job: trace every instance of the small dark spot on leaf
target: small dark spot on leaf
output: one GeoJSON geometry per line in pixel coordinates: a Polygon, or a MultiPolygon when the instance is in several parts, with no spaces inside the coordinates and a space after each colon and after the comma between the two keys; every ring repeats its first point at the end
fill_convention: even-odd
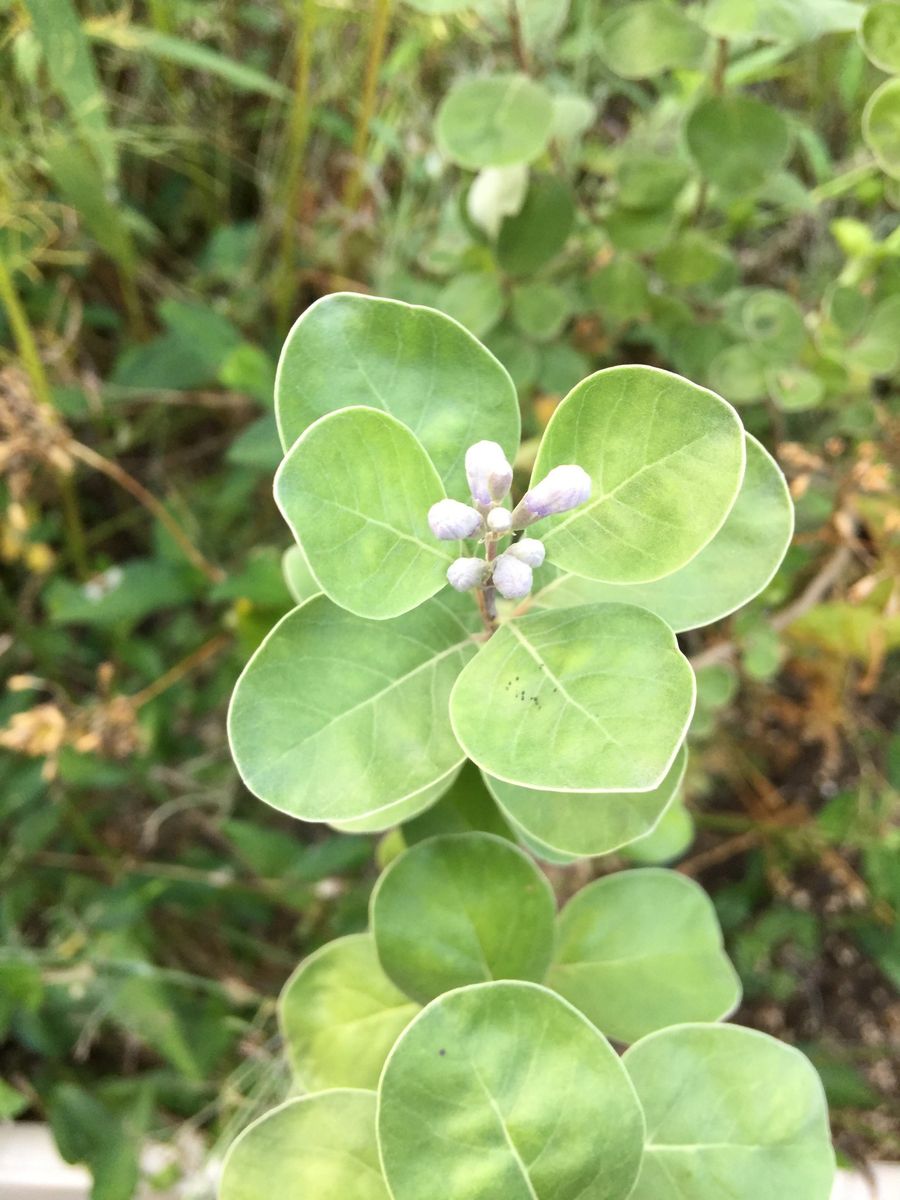
{"type": "Polygon", "coordinates": [[[440,1057],[441,1055],[442,1057],[446,1055],[446,1050],[442,1048],[438,1052],[440,1057]]]}

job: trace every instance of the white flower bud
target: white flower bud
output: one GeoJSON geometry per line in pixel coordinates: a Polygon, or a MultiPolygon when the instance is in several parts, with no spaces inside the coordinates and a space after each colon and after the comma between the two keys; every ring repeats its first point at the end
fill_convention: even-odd
{"type": "Polygon", "coordinates": [[[459,557],[448,568],[446,573],[448,581],[455,590],[462,592],[467,591],[481,584],[484,580],[486,564],[483,559],[468,557],[459,557]]]}
{"type": "Polygon", "coordinates": [[[533,569],[539,568],[544,562],[546,553],[544,544],[535,538],[522,538],[507,549],[506,553],[512,555],[533,569]]]}
{"type": "Polygon", "coordinates": [[[509,491],[513,476],[513,470],[508,462],[500,445],[495,442],[484,440],[475,444],[468,449],[465,456],[465,465],[467,478],[472,496],[476,503],[486,507],[503,499],[509,491]]]}
{"type": "Polygon", "coordinates": [[[533,576],[531,567],[517,558],[505,552],[494,562],[492,578],[494,585],[503,597],[510,600],[523,598],[530,593],[533,583],[533,576]]]}
{"type": "Polygon", "coordinates": [[[553,468],[543,480],[527,492],[513,514],[515,522],[522,524],[550,515],[565,512],[585,502],[591,495],[591,481],[586,471],[577,465],[564,465],[553,468]]]}
{"type": "Polygon", "coordinates": [[[500,507],[491,510],[487,515],[486,522],[488,529],[495,533],[504,534],[510,531],[512,524],[512,516],[508,509],[500,507]]]}
{"type": "Polygon", "coordinates": [[[482,516],[477,510],[454,499],[444,499],[431,506],[428,513],[428,523],[435,536],[442,540],[457,540],[474,536],[482,528],[482,516]]]}

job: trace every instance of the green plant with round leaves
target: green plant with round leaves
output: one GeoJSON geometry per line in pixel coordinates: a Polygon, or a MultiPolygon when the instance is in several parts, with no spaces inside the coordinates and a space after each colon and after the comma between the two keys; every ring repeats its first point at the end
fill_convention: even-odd
{"type": "MultiPolygon", "coordinates": [[[[238,680],[228,718],[234,758],[246,783],[262,800],[297,817],[355,832],[391,829],[370,906],[370,931],[327,944],[303,961],[284,989],[278,1012],[294,1080],[311,1094],[276,1109],[242,1134],[225,1160],[224,1200],[260,1200],[273,1179],[285,1194],[418,1200],[439,1185],[449,1200],[495,1195],[524,1200],[626,1200],[637,1188],[654,1197],[677,1145],[688,1178],[743,1180],[746,1146],[781,1189],[825,1200],[833,1162],[806,1067],[792,1053],[780,1087],[786,1106],[761,1115],[758,1088],[783,1048],[763,1038],[759,1073],[745,1031],[717,1029],[740,995],[713,909],[697,884],[658,867],[613,874],[582,890],[557,914],[553,888],[534,858],[561,863],[617,851],[651,862],[672,850],[687,815],[679,797],[697,688],[675,635],[734,611],[768,584],[786,549],[793,528],[791,503],[777,465],[719,395],[651,367],[615,367],[584,379],[561,401],[537,450],[530,482],[513,490],[518,413],[515,391],[500,363],[450,319],[426,308],[339,294],[315,304],[289,335],[278,372],[277,407],[287,452],[276,478],[276,497],[299,546],[288,566],[299,603],[262,642],[238,680]],[[703,1105],[717,1106],[716,1142],[703,1142],[692,1089],[670,1082],[697,1058],[703,1105]],[[636,1043],[623,1061],[606,1040],[636,1043]],[[773,1149],[782,1136],[789,1148],[782,1162],[773,1149]],[[670,1056],[655,1081],[655,1054],[670,1056]]],[[[790,327],[791,315],[763,303],[750,335],[790,327]]]]}

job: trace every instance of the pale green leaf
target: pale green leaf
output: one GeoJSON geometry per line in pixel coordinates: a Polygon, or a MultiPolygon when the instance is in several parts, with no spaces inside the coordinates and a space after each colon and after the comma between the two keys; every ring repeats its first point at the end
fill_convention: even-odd
{"type": "Polygon", "coordinates": [[[340,1089],[288,1101],[251,1124],[232,1145],[224,1161],[218,1192],[219,1200],[260,1200],[264,1197],[327,1200],[391,1200],[380,1167],[375,1131],[376,1095],[371,1091],[340,1089]]]}
{"type": "Polygon", "coordinates": [[[694,705],[694,676],[670,629],[652,613],[628,605],[600,604],[530,614],[505,623],[461,673],[451,694],[451,717],[456,735],[469,756],[488,774],[507,782],[547,791],[603,792],[656,789],[670,769],[686,731],[694,705]]]}
{"type": "Polygon", "coordinates": [[[415,435],[402,422],[377,408],[351,407],[326,415],[311,425],[292,447],[275,476],[275,498],[323,591],[338,604],[359,616],[382,619],[398,616],[422,603],[446,585],[446,569],[457,553],[457,543],[440,542],[430,531],[427,519],[429,507],[446,496],[439,475],[415,435]]]}
{"type": "Polygon", "coordinates": [[[396,988],[382,971],[371,934],[357,934],[335,939],[305,959],[287,981],[279,999],[279,1022],[289,1062],[298,1084],[307,1092],[340,1087],[376,1088],[385,1059],[397,1038],[420,1007],[396,988]]]}
{"type": "Polygon", "coordinates": [[[867,55],[872,62],[883,70],[895,74],[900,74],[900,5],[894,0],[882,0],[870,5],[865,12],[860,31],[860,40],[867,55]]]}
{"type": "Polygon", "coordinates": [[[760,1196],[789,1197],[793,1200],[829,1200],[834,1174],[834,1157],[829,1138],[827,1106],[822,1085],[810,1063],[797,1050],[759,1032],[734,1026],[682,1025],[653,1034],[634,1045],[623,1058],[647,1116],[647,1141],[640,1176],[631,1200],[733,1200],[759,1200],[760,1196]]]}
{"type": "Polygon", "coordinates": [[[543,538],[550,561],[578,575],[617,583],[650,581],[677,570],[701,550],[721,527],[736,498],[745,469],[744,431],[734,409],[717,395],[668,372],[645,366],[622,366],[599,371],[575,387],[555,411],[542,439],[532,477],[533,485],[560,464],[577,463],[592,477],[592,495],[584,505],[537,523],[535,535],[543,538]]]}
{"type": "Polygon", "coordinates": [[[25,7],[31,20],[33,31],[41,48],[51,84],[63,99],[76,126],[102,169],[102,178],[108,183],[117,175],[117,152],[112,130],[109,124],[107,103],[74,0],[25,0],[25,7]]]}
{"type": "Polygon", "coordinates": [[[264,94],[279,100],[291,99],[291,92],[271,76],[210,47],[191,40],[144,27],[133,22],[109,21],[99,19],[88,23],[87,31],[94,40],[109,43],[124,51],[143,54],[187,68],[220,78],[239,91],[264,94]]]}
{"type": "Polygon", "coordinates": [[[688,118],[686,130],[688,148],[705,177],[728,193],[743,194],[762,185],[766,179],[785,164],[791,150],[791,137],[787,121],[778,110],[752,97],[736,94],[725,96],[713,96],[701,102],[688,118]]]}
{"type": "Polygon", "coordinates": [[[488,271],[472,271],[459,273],[438,294],[436,302],[439,309],[457,321],[477,337],[482,337],[495,327],[502,316],[506,305],[506,300],[497,275],[488,271]]]}
{"type": "Polygon", "coordinates": [[[393,1200],[419,1200],[438,1194],[457,1200],[627,1200],[640,1165],[643,1118],[621,1062],[606,1041],[580,1013],[545,988],[525,982],[496,982],[465,987],[434,1000],[409,1026],[388,1058],[379,1091],[378,1130],[383,1166],[393,1200]]]}
{"type": "Polygon", "coordinates": [[[704,53],[708,39],[704,31],[684,14],[678,6],[663,0],[638,0],[620,7],[605,19],[600,30],[603,56],[610,69],[622,78],[635,79],[653,77],[673,68],[689,68],[697,66],[704,53]]]}
{"type": "Polygon", "coordinates": [[[452,319],[432,309],[366,296],[339,293],[315,302],[294,325],[282,350],[276,381],[276,408],[282,441],[286,450],[315,419],[348,405],[365,405],[385,410],[409,426],[427,451],[451,497],[462,498],[467,493],[463,457],[468,446],[481,439],[496,440],[511,460],[518,448],[520,420],[516,390],[504,367],[474,337],[452,319]]]}
{"type": "Polygon", "coordinates": [[[552,98],[543,86],[522,74],[500,74],[492,76],[464,79],[455,84],[442,103],[437,114],[435,130],[439,147],[446,156],[461,166],[476,170],[490,166],[501,166],[533,161],[545,149],[552,131],[554,112],[552,98]]]}
{"type": "MultiPolygon", "coordinates": [[[[523,41],[526,47],[537,53],[545,52],[553,47],[553,42],[565,25],[570,7],[570,0],[515,0],[518,19],[523,41]]],[[[469,0],[469,5],[485,22],[489,22],[498,33],[503,34],[509,29],[509,0],[469,0]]]]}
{"type": "Polygon", "coordinates": [[[392,862],[379,880],[371,898],[371,924],[379,959],[386,974],[402,991],[423,1004],[456,987],[499,979],[543,980],[553,952],[555,896],[547,880],[526,855],[510,842],[486,833],[476,832],[441,836],[418,843],[392,862]]]}
{"type": "Polygon", "coordinates": [[[537,341],[550,341],[558,337],[572,312],[572,305],[566,292],[558,285],[542,281],[536,281],[518,286],[513,292],[512,307],[513,319],[523,334],[537,341]]]}
{"type": "Polygon", "coordinates": [[[622,872],[597,880],[576,894],[565,906],[559,916],[557,950],[547,983],[582,1011],[607,1036],[619,1042],[632,1042],[665,1026],[688,1021],[716,1021],[733,1011],[740,998],[740,982],[722,946],[722,937],[713,905],[700,885],[674,871],[650,868],[622,872]]]}
{"type": "Polygon", "coordinates": [[[470,635],[478,621],[471,599],[448,593],[393,621],[367,621],[341,610],[324,596],[315,597],[283,618],[269,634],[245,667],[234,691],[228,719],[231,748],[238,769],[249,790],[274,807],[308,821],[339,822],[386,812],[453,776],[465,757],[450,729],[447,707],[450,690],[461,668],[476,649],[470,635]]]}
{"type": "Polygon", "coordinates": [[[516,786],[488,776],[484,777],[503,814],[515,823],[516,828],[535,843],[534,849],[542,858],[547,851],[568,858],[590,857],[611,853],[653,830],[674,798],[683,778],[687,760],[686,751],[682,747],[662,782],[654,789],[642,792],[618,792],[604,793],[550,792],[516,786]]]}
{"type": "Polygon", "coordinates": [[[449,777],[443,777],[434,784],[404,801],[377,813],[343,821],[330,821],[333,828],[343,833],[380,833],[418,816],[434,806],[455,782],[455,777],[452,773],[449,777]]]}
{"type": "Polygon", "coordinates": [[[893,178],[900,179],[900,78],[893,78],[881,85],[868,101],[863,116],[863,131],[865,139],[882,169],[893,178]]]}
{"type": "Polygon", "coordinates": [[[709,624],[740,608],[767,587],[783,559],[793,534],[793,507],[787,485],[777,463],[757,440],[747,434],[746,472],[736,501],[720,531],[695,557],[677,571],[653,582],[640,584],[608,584],[563,574],[550,581],[533,599],[540,608],[559,608],[569,605],[605,601],[635,604],[653,611],[677,632],[709,624]]]}
{"type": "Polygon", "coordinates": [[[666,809],[656,827],[648,834],[623,848],[621,852],[623,857],[638,865],[662,865],[678,861],[690,847],[694,840],[695,830],[693,817],[681,799],[677,796],[673,803],[666,809]]]}
{"type": "Polygon", "coordinates": [[[303,603],[322,590],[312,574],[302,548],[298,545],[293,545],[286,550],[282,557],[282,571],[285,582],[294,600],[298,605],[303,603]]]}

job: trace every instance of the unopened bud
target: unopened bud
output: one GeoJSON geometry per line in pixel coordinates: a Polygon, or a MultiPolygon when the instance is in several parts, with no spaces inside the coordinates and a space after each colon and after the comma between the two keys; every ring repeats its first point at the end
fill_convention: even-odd
{"type": "Polygon", "coordinates": [[[503,499],[508,493],[513,479],[513,470],[499,444],[492,441],[483,440],[475,444],[468,449],[465,456],[465,466],[467,478],[472,496],[476,503],[486,507],[503,499]]]}
{"type": "Polygon", "coordinates": [[[539,540],[532,538],[522,538],[507,549],[506,553],[512,555],[533,569],[539,568],[544,562],[546,553],[544,544],[539,540]]]}
{"type": "Polygon", "coordinates": [[[492,579],[495,587],[504,598],[512,600],[523,598],[530,593],[533,583],[533,576],[531,567],[519,559],[507,553],[503,553],[494,563],[492,579]]]}
{"type": "Polygon", "coordinates": [[[546,516],[565,512],[585,502],[591,495],[591,480],[586,471],[577,465],[563,465],[552,469],[543,480],[527,492],[513,514],[514,523],[522,525],[546,516]]]}
{"type": "Polygon", "coordinates": [[[483,559],[468,557],[459,557],[448,568],[446,573],[448,581],[454,589],[460,592],[468,591],[482,583],[484,579],[486,564],[483,559]]]}
{"type": "Polygon", "coordinates": [[[512,516],[508,509],[500,507],[491,510],[487,515],[486,522],[488,529],[495,533],[502,534],[508,533],[512,526],[512,516]]]}
{"type": "Polygon", "coordinates": [[[482,516],[477,510],[454,499],[444,499],[431,506],[428,513],[428,523],[435,536],[442,540],[455,540],[473,537],[482,527],[482,516]]]}

